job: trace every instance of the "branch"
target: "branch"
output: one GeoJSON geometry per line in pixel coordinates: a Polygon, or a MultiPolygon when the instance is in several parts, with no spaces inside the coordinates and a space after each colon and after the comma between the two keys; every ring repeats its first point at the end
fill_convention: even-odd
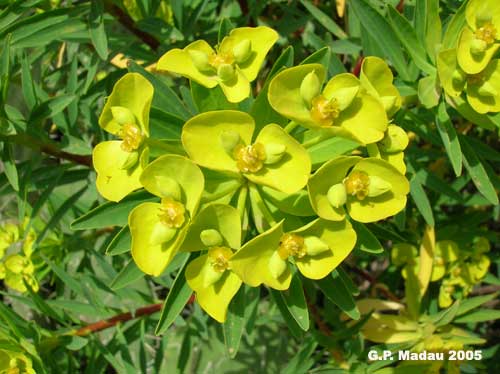
{"type": "Polygon", "coordinates": [[[80,328],[74,331],[71,335],[81,336],[85,336],[114,326],[122,322],[126,322],[130,320],[144,316],[150,315],[160,311],[162,307],[162,303],[157,303],[159,304],[154,304],[137,309],[134,313],[130,312],[119,314],[113,317],[106,320],[102,320],[88,325],[80,328]]]}
{"type": "Polygon", "coordinates": [[[4,136],[0,135],[0,141],[9,142],[28,147],[32,149],[37,150],[44,153],[56,158],[70,161],[74,163],[86,166],[92,168],[92,160],[91,156],[83,155],[79,155],[70,153],[60,150],[55,144],[51,143],[46,143],[36,138],[26,134],[18,134],[16,135],[4,136]]]}
{"type": "Polygon", "coordinates": [[[112,15],[128,30],[139,38],[143,42],[156,52],[160,44],[156,38],[149,34],[137,28],[133,19],[125,12],[121,8],[109,1],[105,1],[105,7],[106,11],[112,15]]]}

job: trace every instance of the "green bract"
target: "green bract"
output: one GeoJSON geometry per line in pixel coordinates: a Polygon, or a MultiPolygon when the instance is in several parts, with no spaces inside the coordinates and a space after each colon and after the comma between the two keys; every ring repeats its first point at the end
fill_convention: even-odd
{"type": "Polygon", "coordinates": [[[215,50],[206,42],[202,40],[195,41],[183,49],[173,49],[162,56],[157,64],[157,69],[173,72],[186,77],[208,88],[220,85],[229,102],[239,102],[250,96],[250,82],[255,80],[266,55],[278,38],[278,34],[274,30],[264,26],[254,28],[246,27],[234,29],[230,32],[229,36],[225,37],[215,50]]]}
{"type": "Polygon", "coordinates": [[[292,137],[276,124],[270,124],[264,127],[252,142],[255,125],[253,118],[244,112],[232,111],[214,111],[200,114],[192,118],[184,124],[182,135],[182,143],[190,158],[199,165],[214,170],[230,173],[236,177],[242,175],[251,182],[261,185],[267,186],[286,193],[295,193],[306,185],[311,168],[310,160],[306,150],[292,137]]]}
{"type": "Polygon", "coordinates": [[[466,92],[467,100],[473,109],[479,113],[500,112],[500,64],[498,59],[491,60],[482,71],[476,74],[467,74],[457,65],[455,49],[441,51],[438,57],[437,64],[441,82],[447,94],[453,97],[458,97],[464,91],[466,92]]]}
{"type": "Polygon", "coordinates": [[[141,183],[147,191],[161,198],[161,203],[143,203],[132,210],[128,219],[132,240],[131,250],[134,261],[143,272],[156,276],[160,275],[176,253],[183,240],[190,221],[197,209],[204,186],[204,179],[201,170],[187,158],[175,155],[165,155],[150,163],[144,170],[140,178],[141,183]]]}
{"type": "Polygon", "coordinates": [[[500,38],[500,3],[495,0],[470,0],[466,7],[465,16],[467,23],[462,30],[457,49],[457,57],[460,67],[468,74],[476,74],[481,72],[487,65],[500,46],[499,42],[500,38]]]}
{"type": "Polygon", "coordinates": [[[338,221],[345,218],[345,205],[350,217],[356,221],[365,222],[374,222],[394,215],[403,209],[406,204],[406,196],[409,192],[409,181],[394,166],[383,160],[375,158],[362,158],[354,156],[341,156],[326,163],[311,177],[308,186],[311,203],[316,213],[322,218],[329,220],[338,221]]]}
{"type": "Polygon", "coordinates": [[[229,303],[240,288],[242,282],[238,276],[232,272],[229,262],[233,252],[240,248],[241,240],[241,224],[238,211],[229,205],[214,204],[206,207],[199,212],[189,228],[181,249],[185,251],[196,251],[207,250],[206,253],[190,262],[186,269],[186,279],[188,284],[196,293],[196,298],[201,307],[211,316],[219,322],[225,321],[229,303]]]}
{"type": "Polygon", "coordinates": [[[116,84],[104,107],[103,111],[99,119],[99,125],[108,132],[121,138],[123,140],[107,141],[98,144],[93,150],[93,163],[97,173],[96,186],[101,195],[112,201],[119,201],[132,191],[141,187],[139,178],[143,169],[147,164],[149,151],[144,141],[149,135],[149,111],[153,95],[153,86],[142,75],[135,73],[127,73],[116,84]]]}
{"type": "Polygon", "coordinates": [[[298,269],[306,278],[319,279],[323,278],[336,268],[352,250],[356,242],[356,234],[347,220],[335,222],[317,219],[296,230],[287,233],[283,233],[283,221],[276,225],[269,230],[261,234],[247,243],[231,258],[230,263],[233,270],[244,282],[253,287],[263,284],[275,289],[281,290],[289,288],[291,278],[291,268],[288,260],[292,259],[298,269]]]}
{"type": "Polygon", "coordinates": [[[401,127],[394,125],[389,125],[384,135],[383,139],[375,144],[371,144],[367,145],[367,149],[370,156],[382,159],[388,162],[396,168],[403,176],[406,172],[406,165],[404,161],[404,151],[408,145],[409,141],[408,135],[401,127]]]}
{"type": "MultiPolygon", "coordinates": [[[[334,76],[321,91],[321,86],[325,78],[325,68],[319,64],[306,64],[284,70],[275,76],[269,85],[268,98],[270,105],[283,116],[304,126],[312,128],[320,128],[330,131],[332,135],[337,135],[351,138],[363,144],[368,144],[381,140],[388,123],[386,112],[379,98],[383,98],[387,91],[385,78],[378,82],[372,82],[378,87],[371,90],[376,93],[378,98],[371,95],[362,89],[360,81],[354,75],[346,73],[334,76]]],[[[365,84],[369,84],[368,77],[365,84]]]]}

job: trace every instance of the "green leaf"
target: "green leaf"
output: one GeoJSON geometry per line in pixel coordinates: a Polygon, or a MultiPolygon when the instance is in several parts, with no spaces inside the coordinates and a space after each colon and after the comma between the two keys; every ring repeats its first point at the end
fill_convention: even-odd
{"type": "MultiPolygon", "coordinates": [[[[10,80],[10,67],[11,63],[10,62],[11,36],[12,35],[8,34],[3,43],[2,50],[0,57],[0,84],[1,94],[0,98],[1,98],[0,102],[2,105],[6,103],[7,99],[8,92],[10,80]]],[[[2,108],[2,113],[4,110],[2,108]]]]}
{"type": "Polygon", "coordinates": [[[62,280],[65,285],[79,295],[84,295],[83,289],[81,284],[72,276],[61,267],[57,265],[44,256],[42,255],[43,260],[48,264],[51,269],[56,275],[58,277],[62,280]]]}
{"type": "Polygon", "coordinates": [[[33,78],[31,74],[31,66],[29,65],[28,58],[24,53],[21,58],[21,70],[22,88],[24,99],[28,109],[32,110],[37,103],[35,91],[33,78]]]}
{"type": "Polygon", "coordinates": [[[457,134],[448,114],[446,110],[446,105],[443,100],[439,105],[436,117],[436,125],[454,172],[457,177],[462,174],[462,152],[457,134]]]}
{"type": "Polygon", "coordinates": [[[111,226],[122,226],[127,225],[128,215],[131,210],[138,205],[144,202],[154,202],[159,199],[144,191],[139,191],[129,195],[118,203],[110,202],[105,203],[91,210],[71,223],[70,227],[74,230],[96,229],[111,226]]]}
{"type": "Polygon", "coordinates": [[[440,96],[440,88],[436,84],[436,75],[430,75],[420,79],[418,82],[418,96],[419,100],[425,108],[432,108],[438,105],[440,96]]]}
{"type": "Polygon", "coordinates": [[[277,58],[270,71],[266,79],[266,84],[270,82],[273,76],[279,72],[283,68],[292,67],[294,59],[294,50],[293,46],[289,46],[284,49],[280,56],[277,58]]]}
{"type": "Polygon", "coordinates": [[[231,30],[235,27],[233,23],[227,18],[223,18],[220,23],[218,34],[218,43],[221,43],[224,38],[224,37],[228,36],[231,30]]]}
{"type": "Polygon", "coordinates": [[[186,259],[178,273],[166,298],[161,313],[160,318],[155,330],[155,334],[158,335],[163,334],[167,330],[184,308],[191,296],[193,292],[187,283],[185,277],[185,271],[188,262],[198,256],[198,252],[194,252],[186,259]]]}
{"type": "Polygon", "coordinates": [[[15,191],[19,191],[19,178],[14,158],[12,152],[12,146],[10,143],[4,142],[3,147],[2,156],[1,158],[3,166],[4,172],[10,184],[15,191]]]}
{"type": "Polygon", "coordinates": [[[391,27],[382,15],[366,0],[351,0],[349,3],[356,16],[380,49],[385,52],[386,56],[392,63],[402,79],[408,81],[412,79],[409,71],[398,39],[391,27]]]}
{"type": "Polygon", "coordinates": [[[238,352],[242,336],[245,328],[246,322],[248,316],[245,314],[246,306],[246,295],[248,288],[247,286],[242,286],[229,305],[226,320],[223,325],[224,340],[227,351],[230,358],[234,358],[238,352]]]}
{"type": "Polygon", "coordinates": [[[315,351],[318,344],[313,337],[309,337],[305,342],[301,343],[301,348],[292,358],[281,372],[284,374],[308,373],[310,368],[315,364],[315,359],[311,357],[315,351]]]}
{"type": "Polygon", "coordinates": [[[137,266],[133,260],[130,260],[127,264],[117,275],[110,284],[110,288],[115,291],[125,287],[130,284],[144,277],[145,275],[137,266]]]}
{"type": "Polygon", "coordinates": [[[498,293],[492,293],[492,294],[468,298],[460,301],[460,304],[457,311],[456,315],[459,316],[463,315],[467,313],[485,303],[498,297],[498,293]]]}
{"type": "Polygon", "coordinates": [[[301,2],[304,6],[317,21],[331,33],[336,36],[340,39],[346,39],[347,35],[342,29],[339,25],[338,25],[329,17],[322,11],[315,6],[308,0],[301,0],[301,2]]]}
{"type": "Polygon", "coordinates": [[[155,76],[133,61],[129,59],[129,71],[139,73],[149,80],[154,88],[154,93],[152,105],[158,108],[168,108],[169,112],[174,115],[179,117],[184,120],[187,120],[191,115],[184,104],[171,88],[166,85],[159,76],[155,76]]]}
{"type": "Polygon", "coordinates": [[[309,331],[309,314],[307,304],[304,293],[303,287],[298,272],[292,277],[289,289],[285,291],[281,291],[280,294],[288,310],[297,323],[300,328],[305,331],[309,331]]]}
{"type": "Polygon", "coordinates": [[[303,331],[294,318],[290,312],[287,306],[282,297],[280,292],[274,289],[270,288],[269,290],[272,298],[279,310],[287,326],[291,333],[295,338],[300,339],[303,335],[303,331]]]}
{"type": "Polygon", "coordinates": [[[131,248],[131,236],[130,231],[127,225],[118,231],[118,232],[111,241],[106,249],[106,254],[112,256],[124,253],[129,252],[131,248]]]}
{"type": "Polygon", "coordinates": [[[442,50],[455,48],[457,44],[463,28],[466,24],[465,16],[465,12],[466,6],[469,2],[464,2],[448,23],[443,37],[442,44],[442,50]]]}
{"type": "Polygon", "coordinates": [[[328,67],[329,65],[330,58],[331,54],[331,50],[328,46],[318,50],[307,57],[299,64],[301,65],[317,63],[321,64],[325,67],[328,67]]]}
{"type": "Polygon", "coordinates": [[[318,167],[325,162],[340,155],[347,154],[353,150],[359,147],[359,143],[349,139],[338,137],[332,137],[312,146],[306,149],[310,155],[313,168],[318,167]]]}
{"type": "Polygon", "coordinates": [[[357,235],[357,241],[356,246],[360,248],[363,251],[374,254],[379,254],[385,252],[383,247],[375,235],[362,223],[352,220],[351,223],[357,235]]]}
{"type": "Polygon", "coordinates": [[[103,0],[95,0],[91,2],[89,18],[89,30],[91,39],[94,46],[99,56],[102,60],[106,60],[108,56],[108,44],[104,25],[103,16],[103,0]]]}
{"type": "Polygon", "coordinates": [[[357,320],[360,318],[360,313],[356,305],[351,293],[336,270],[334,270],[331,275],[317,281],[316,283],[325,296],[336,305],[351,318],[357,320]]]}
{"type": "Polygon", "coordinates": [[[482,310],[473,311],[460,316],[454,320],[454,323],[475,323],[489,321],[494,321],[500,318],[500,310],[488,309],[480,309],[482,310]]]}
{"type": "Polygon", "coordinates": [[[494,205],[498,205],[499,202],[497,194],[493,185],[489,178],[483,165],[477,156],[473,148],[469,144],[467,138],[464,136],[459,136],[460,142],[463,153],[463,159],[464,165],[472,179],[473,183],[479,191],[488,201],[494,205]]]}
{"type": "Polygon", "coordinates": [[[48,100],[35,107],[31,113],[28,122],[35,124],[40,122],[44,119],[52,117],[58,114],[63,111],[66,107],[76,99],[76,96],[71,94],[63,94],[48,100]]]}
{"type": "Polygon", "coordinates": [[[452,322],[455,317],[457,315],[460,308],[461,301],[456,301],[452,306],[443,310],[435,315],[431,316],[432,320],[432,323],[437,327],[439,327],[447,325],[452,322]]]}
{"type": "Polygon", "coordinates": [[[421,183],[420,182],[417,176],[413,176],[410,181],[410,193],[415,203],[417,208],[424,218],[427,224],[434,227],[434,218],[431,205],[421,183]]]}
{"type": "Polygon", "coordinates": [[[210,89],[203,86],[191,80],[191,93],[194,101],[200,113],[210,111],[227,109],[228,110],[233,110],[237,109],[237,104],[228,102],[220,86],[210,89]]]}
{"type": "MultiPolygon", "coordinates": [[[[415,64],[423,71],[430,75],[435,75],[436,71],[435,67],[429,64],[427,60],[426,51],[419,41],[415,33],[415,31],[407,19],[402,16],[395,8],[389,5],[387,15],[393,31],[401,43],[405,48],[415,64]]],[[[385,34],[383,39],[384,43],[386,38],[385,34]]]]}

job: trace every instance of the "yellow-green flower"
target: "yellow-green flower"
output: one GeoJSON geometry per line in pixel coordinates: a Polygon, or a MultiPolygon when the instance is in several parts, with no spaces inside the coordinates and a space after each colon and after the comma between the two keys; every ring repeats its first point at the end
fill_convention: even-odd
{"type": "Polygon", "coordinates": [[[351,219],[361,222],[374,222],[394,215],[405,207],[409,188],[408,180],[394,166],[383,160],[376,158],[362,158],[355,156],[342,156],[325,163],[310,179],[308,185],[310,200],[313,208],[319,217],[329,220],[338,221],[345,219],[345,205],[351,219]]]}
{"type": "Polygon", "coordinates": [[[19,237],[19,229],[17,225],[11,223],[7,223],[0,227],[0,260],[4,256],[7,249],[14,243],[18,241],[19,237]]]}
{"type": "Polygon", "coordinates": [[[291,281],[291,261],[295,264],[300,272],[306,277],[312,279],[319,279],[323,278],[336,268],[351,252],[356,242],[356,234],[349,222],[345,220],[338,222],[317,219],[296,230],[287,233],[283,233],[283,221],[246,243],[230,260],[230,264],[234,272],[247,284],[254,287],[264,284],[269,287],[279,290],[288,289],[291,281]]]}
{"type": "Polygon", "coordinates": [[[495,0],[472,0],[466,5],[465,16],[467,23],[464,27],[460,36],[457,48],[458,65],[468,74],[477,74],[484,70],[499,47],[500,35],[500,3],[495,0]]]}
{"type": "Polygon", "coordinates": [[[393,76],[392,72],[385,61],[378,57],[368,56],[363,59],[363,61],[360,72],[360,81],[363,88],[369,93],[380,100],[384,107],[389,117],[391,117],[398,111],[401,106],[401,97],[398,90],[393,84],[393,76]]]}
{"type": "Polygon", "coordinates": [[[438,71],[441,83],[447,94],[453,97],[458,97],[465,90],[468,102],[473,109],[479,113],[500,112],[500,60],[496,59],[491,60],[480,73],[472,74],[467,74],[458,66],[456,58],[456,51],[453,49],[441,51],[438,56],[437,63],[438,71]]]}
{"type": "Polygon", "coordinates": [[[182,75],[208,88],[220,85],[229,102],[239,102],[250,96],[250,82],[255,80],[266,55],[278,38],[278,34],[272,29],[264,26],[254,27],[245,27],[233,29],[214,50],[206,41],[202,40],[195,41],[183,49],[174,49],[169,51],[161,57],[157,64],[157,69],[168,71],[182,75]]]}
{"type": "Polygon", "coordinates": [[[0,279],[3,279],[5,284],[11,288],[22,293],[28,291],[24,282],[25,282],[31,287],[34,292],[37,292],[39,288],[38,282],[34,276],[34,265],[29,257],[18,254],[12,254],[7,256],[0,265],[0,279]]]}
{"type": "Polygon", "coordinates": [[[196,298],[201,307],[213,318],[221,323],[225,321],[229,304],[240,288],[242,281],[232,270],[230,264],[230,259],[234,252],[240,248],[241,240],[241,225],[238,210],[228,205],[214,204],[206,207],[196,216],[188,230],[187,234],[181,249],[188,252],[206,250],[205,254],[195,259],[188,264],[185,275],[188,284],[196,293],[196,298]]]}
{"type": "Polygon", "coordinates": [[[2,339],[0,342],[2,349],[0,349],[0,374],[36,374],[36,373],[32,366],[32,360],[24,353],[24,349],[22,347],[11,341],[2,339]]]}
{"type": "Polygon", "coordinates": [[[389,125],[382,140],[374,144],[367,145],[367,149],[370,157],[376,157],[386,161],[395,167],[403,176],[406,172],[406,165],[404,161],[404,151],[410,142],[407,134],[401,127],[394,125],[389,125]]]}
{"type": "Polygon", "coordinates": [[[266,125],[252,142],[255,125],[253,118],[245,112],[225,110],[202,113],[187,121],[183,128],[182,135],[182,143],[190,158],[199,165],[211,169],[231,174],[238,178],[242,176],[251,182],[261,185],[267,186],[286,193],[293,193],[298,191],[306,185],[311,169],[311,163],[307,151],[292,137],[285,132],[280,126],[273,124],[266,125]]]}
{"type": "Polygon", "coordinates": [[[140,205],[133,209],[129,215],[128,221],[132,239],[131,250],[134,261],[144,273],[159,276],[175,255],[184,238],[185,233],[191,218],[195,215],[204,186],[204,178],[200,169],[187,158],[175,155],[165,155],[150,163],[144,170],[140,178],[141,183],[147,191],[161,198],[160,203],[148,202],[140,205]]]}
{"type": "MultiPolygon", "coordinates": [[[[388,123],[387,115],[381,100],[371,95],[362,89],[360,81],[354,75],[346,73],[337,75],[330,80],[322,90],[321,88],[326,76],[325,68],[319,64],[306,64],[284,70],[275,76],[269,85],[268,99],[271,106],[281,115],[306,127],[313,128],[320,128],[331,132],[332,134],[351,138],[363,144],[368,144],[381,140],[388,123]]],[[[380,85],[381,89],[381,96],[386,94],[385,85],[380,85]]]]}
{"type": "Polygon", "coordinates": [[[136,73],[127,73],[115,85],[113,90],[106,102],[99,120],[99,125],[106,131],[121,138],[121,140],[106,141],[98,144],[93,151],[93,162],[97,175],[96,186],[101,195],[110,201],[119,201],[134,190],[142,187],[139,178],[143,169],[147,165],[149,150],[145,143],[149,133],[149,111],[153,95],[153,87],[146,78],[136,73]]]}

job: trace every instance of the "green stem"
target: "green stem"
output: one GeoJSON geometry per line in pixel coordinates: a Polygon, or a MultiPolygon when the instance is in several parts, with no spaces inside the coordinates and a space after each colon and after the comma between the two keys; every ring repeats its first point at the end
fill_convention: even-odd
{"type": "Polygon", "coordinates": [[[248,194],[248,187],[245,185],[243,185],[240,190],[238,197],[237,204],[237,208],[240,214],[240,217],[242,221],[245,215],[246,207],[246,202],[248,194]]]}
{"type": "Polygon", "coordinates": [[[325,140],[324,136],[320,135],[307,141],[301,144],[305,148],[309,148],[319,143],[324,140],[325,140]]]}
{"type": "Polygon", "coordinates": [[[292,121],[291,121],[284,127],[284,131],[287,133],[291,133],[298,125],[296,122],[292,121]]]}
{"type": "Polygon", "coordinates": [[[258,190],[256,185],[252,183],[249,183],[250,194],[250,198],[252,203],[252,209],[257,208],[260,212],[265,220],[271,227],[277,224],[267,206],[263,200],[258,190]]]}

